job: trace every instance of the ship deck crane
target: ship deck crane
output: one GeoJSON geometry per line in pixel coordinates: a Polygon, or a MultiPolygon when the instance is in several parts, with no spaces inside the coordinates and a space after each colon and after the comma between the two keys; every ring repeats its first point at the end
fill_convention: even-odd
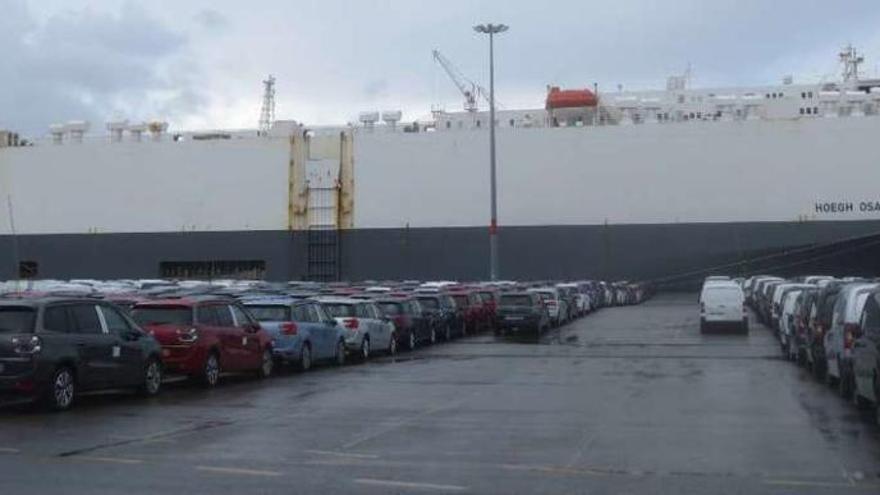
{"type": "MultiPolygon", "coordinates": [[[[465,110],[472,113],[478,111],[477,100],[478,96],[489,103],[488,91],[468,78],[456,68],[452,62],[435,49],[432,53],[434,59],[444,70],[461,93],[465,100],[464,105],[465,110]]],[[[496,106],[500,106],[496,100],[496,106]]]]}

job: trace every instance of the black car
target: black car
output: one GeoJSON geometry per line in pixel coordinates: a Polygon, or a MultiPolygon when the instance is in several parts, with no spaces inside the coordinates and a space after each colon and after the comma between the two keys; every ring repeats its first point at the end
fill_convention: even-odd
{"type": "Polygon", "coordinates": [[[807,357],[808,363],[815,377],[820,380],[825,380],[826,368],[827,364],[824,345],[824,335],[831,327],[833,310],[837,299],[845,283],[840,281],[835,281],[828,284],[820,290],[814,302],[815,307],[811,309],[811,315],[814,311],[816,315],[809,320],[809,351],[807,357]]]}
{"type": "Polygon", "coordinates": [[[136,388],[146,395],[155,395],[160,391],[162,376],[161,347],[154,338],[139,328],[123,310],[109,302],[89,299],[50,298],[0,300],[0,394],[30,397],[43,400],[54,410],[65,410],[71,407],[80,391],[101,389],[136,388]]]}
{"type": "Polygon", "coordinates": [[[416,297],[422,309],[422,313],[428,317],[436,331],[437,335],[447,341],[451,340],[453,334],[459,334],[462,326],[461,317],[456,309],[456,305],[454,300],[449,295],[440,293],[417,293],[416,297]]]}
{"type": "Polygon", "coordinates": [[[498,310],[498,317],[500,329],[503,334],[518,332],[527,332],[538,335],[551,326],[549,314],[540,294],[533,292],[513,292],[501,294],[498,310]]]}
{"type": "Polygon", "coordinates": [[[855,397],[858,404],[863,407],[873,407],[875,411],[874,418],[880,421],[880,410],[877,405],[880,401],[880,290],[875,290],[868,296],[861,320],[861,333],[854,342],[854,353],[855,397]]]}
{"type": "Polygon", "coordinates": [[[432,342],[436,338],[436,334],[429,324],[428,319],[421,313],[421,307],[414,298],[389,296],[377,298],[376,302],[383,314],[391,320],[395,327],[395,336],[398,346],[411,350],[421,343],[432,342]]]}

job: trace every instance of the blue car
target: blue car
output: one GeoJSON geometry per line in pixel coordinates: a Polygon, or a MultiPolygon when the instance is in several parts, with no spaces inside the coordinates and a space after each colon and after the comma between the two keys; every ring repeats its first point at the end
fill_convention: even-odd
{"type": "Polygon", "coordinates": [[[339,366],[344,365],[346,356],[345,333],[334,318],[328,316],[317,301],[305,299],[260,297],[242,300],[243,304],[251,314],[272,337],[272,347],[275,360],[281,364],[293,364],[303,371],[309,370],[316,361],[330,361],[339,366]]]}

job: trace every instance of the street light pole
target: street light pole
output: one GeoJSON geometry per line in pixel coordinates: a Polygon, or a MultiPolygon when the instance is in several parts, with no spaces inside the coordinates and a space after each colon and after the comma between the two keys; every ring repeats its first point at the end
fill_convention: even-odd
{"type": "Polygon", "coordinates": [[[494,281],[498,279],[499,274],[498,263],[497,209],[496,156],[496,142],[495,133],[496,129],[494,87],[494,35],[508,30],[508,26],[501,24],[484,24],[473,27],[476,32],[489,35],[489,60],[490,82],[489,94],[490,112],[490,194],[491,207],[490,212],[489,245],[490,250],[489,257],[490,280],[494,281]]]}

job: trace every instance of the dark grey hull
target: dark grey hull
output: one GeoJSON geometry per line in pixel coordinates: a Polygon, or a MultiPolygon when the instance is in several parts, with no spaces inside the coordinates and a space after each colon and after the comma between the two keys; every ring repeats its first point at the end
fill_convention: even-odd
{"type": "MultiPolygon", "coordinates": [[[[48,235],[0,236],[0,280],[16,277],[19,261],[36,262],[40,278],[151,278],[161,276],[160,266],[162,262],[259,260],[265,263],[265,278],[273,280],[305,279],[316,276],[318,261],[332,277],[344,280],[385,279],[485,279],[488,272],[488,235],[486,227],[457,228],[359,229],[345,231],[318,247],[306,232],[270,231],[48,235]]],[[[811,222],[709,223],[636,225],[504,227],[500,229],[500,273],[504,279],[542,279],[587,278],[680,281],[702,276],[703,272],[752,273],[760,271],[786,273],[818,272],[869,275],[877,273],[880,266],[880,221],[857,221],[811,222]]]]}

